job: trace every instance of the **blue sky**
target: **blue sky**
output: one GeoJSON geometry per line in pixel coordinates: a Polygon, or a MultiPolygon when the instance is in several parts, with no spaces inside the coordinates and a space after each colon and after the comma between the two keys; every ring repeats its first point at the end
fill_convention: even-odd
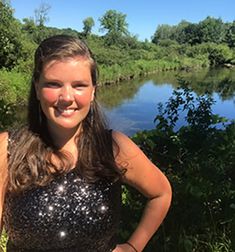
{"type": "Polygon", "coordinates": [[[93,17],[96,26],[93,29],[93,33],[100,35],[105,34],[100,32],[99,33],[100,24],[98,19],[104,15],[107,10],[113,9],[127,15],[126,20],[129,26],[128,27],[129,32],[134,35],[138,35],[139,40],[149,39],[150,40],[158,25],[163,24],[176,25],[183,19],[193,23],[197,23],[209,16],[217,18],[221,18],[224,22],[232,22],[235,18],[235,0],[134,0],[53,0],[11,0],[11,5],[15,10],[15,17],[21,20],[22,18],[34,16],[34,10],[39,7],[42,2],[48,4],[52,7],[49,12],[49,22],[45,25],[61,28],[67,28],[69,27],[78,31],[82,31],[83,25],[83,20],[88,17],[93,17]]]}

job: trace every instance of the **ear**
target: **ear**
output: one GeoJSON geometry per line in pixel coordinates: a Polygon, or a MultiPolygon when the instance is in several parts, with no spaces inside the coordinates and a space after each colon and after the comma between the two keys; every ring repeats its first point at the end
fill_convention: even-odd
{"type": "Polygon", "coordinates": [[[93,101],[95,97],[96,87],[94,85],[92,92],[91,101],[93,101]]]}

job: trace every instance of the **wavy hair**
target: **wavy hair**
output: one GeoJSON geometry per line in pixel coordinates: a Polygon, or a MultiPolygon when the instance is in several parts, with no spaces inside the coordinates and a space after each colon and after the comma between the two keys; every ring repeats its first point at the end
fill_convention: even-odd
{"type": "MultiPolygon", "coordinates": [[[[39,79],[45,64],[53,60],[61,60],[72,57],[81,56],[89,60],[93,86],[97,86],[97,79],[98,73],[96,63],[91,51],[84,42],[77,38],[65,35],[57,35],[44,40],[39,46],[35,52],[34,67],[28,104],[28,125],[17,131],[10,136],[11,141],[9,148],[9,190],[13,192],[17,192],[25,190],[34,186],[43,186],[49,183],[56,175],[67,172],[71,169],[72,164],[70,155],[59,150],[54,144],[47,128],[47,120],[40,108],[40,103],[36,95],[35,84],[39,79]]],[[[113,156],[113,143],[118,148],[112,139],[111,132],[107,130],[107,126],[96,99],[96,93],[95,98],[91,105],[89,113],[81,123],[81,130],[78,136],[76,136],[78,152],[78,161],[75,169],[79,175],[91,182],[101,179],[118,180],[121,176],[122,172],[118,169],[113,156]]]]}

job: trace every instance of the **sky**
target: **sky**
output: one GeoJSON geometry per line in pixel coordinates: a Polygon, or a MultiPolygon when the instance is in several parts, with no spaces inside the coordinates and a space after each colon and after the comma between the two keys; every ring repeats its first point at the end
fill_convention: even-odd
{"type": "Polygon", "coordinates": [[[197,23],[203,20],[208,16],[216,18],[220,18],[225,22],[232,22],[235,18],[235,0],[42,0],[10,0],[11,6],[15,10],[14,15],[16,19],[22,20],[24,18],[34,17],[34,10],[38,8],[43,3],[50,5],[49,16],[49,20],[45,25],[60,28],[71,28],[81,32],[83,27],[83,20],[91,16],[95,22],[92,32],[98,35],[104,35],[105,33],[100,31],[100,24],[99,20],[105,13],[107,11],[112,9],[126,15],[126,20],[128,24],[128,31],[133,35],[137,35],[138,39],[142,41],[146,39],[151,40],[151,38],[154,34],[158,25],[166,24],[171,25],[177,25],[180,21],[185,20],[193,23],[197,23]]]}

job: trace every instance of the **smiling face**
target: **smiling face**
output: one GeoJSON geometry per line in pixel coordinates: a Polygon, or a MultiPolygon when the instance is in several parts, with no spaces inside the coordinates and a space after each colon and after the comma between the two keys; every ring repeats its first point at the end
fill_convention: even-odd
{"type": "Polygon", "coordinates": [[[47,119],[48,127],[51,132],[59,130],[78,129],[80,123],[87,115],[89,111],[91,102],[94,97],[95,88],[92,82],[90,62],[85,57],[74,57],[72,58],[68,58],[64,60],[53,60],[45,64],[41,74],[39,80],[35,85],[37,97],[40,102],[41,108],[47,119]]]}

